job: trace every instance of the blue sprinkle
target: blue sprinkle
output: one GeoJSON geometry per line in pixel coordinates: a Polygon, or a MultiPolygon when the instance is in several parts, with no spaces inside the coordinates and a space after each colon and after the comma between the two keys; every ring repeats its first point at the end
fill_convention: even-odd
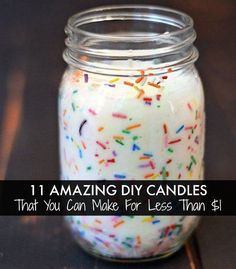
{"type": "Polygon", "coordinates": [[[176,131],[176,135],[177,134],[184,128],[184,125],[180,126],[176,131]]]}
{"type": "Polygon", "coordinates": [[[146,153],[143,154],[144,156],[153,157],[153,154],[146,153]]]}
{"type": "Polygon", "coordinates": [[[160,222],[160,220],[156,220],[152,221],[152,224],[156,224],[160,222]]]}
{"type": "Polygon", "coordinates": [[[140,150],[140,148],[137,144],[133,144],[132,150],[135,151],[136,150],[140,150]]]}
{"type": "Polygon", "coordinates": [[[69,136],[67,134],[66,137],[67,141],[69,138],[69,136]]]}
{"type": "Polygon", "coordinates": [[[79,150],[79,155],[82,160],[83,157],[82,152],[80,148],[79,150]]]}
{"type": "Polygon", "coordinates": [[[86,234],[85,233],[84,231],[79,231],[80,236],[82,237],[86,234]]]}
{"type": "Polygon", "coordinates": [[[123,179],[127,177],[126,176],[121,174],[114,174],[114,177],[119,179],[123,179]]]}

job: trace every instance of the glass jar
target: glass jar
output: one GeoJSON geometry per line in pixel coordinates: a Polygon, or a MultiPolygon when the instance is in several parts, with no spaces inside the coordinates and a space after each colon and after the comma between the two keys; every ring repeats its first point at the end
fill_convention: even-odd
{"type": "MultiPolygon", "coordinates": [[[[109,6],[92,9],[75,15],[70,18],[66,27],[67,38],[66,43],[67,47],[63,56],[68,65],[61,82],[59,98],[60,149],[61,163],[61,178],[67,180],[89,179],[94,180],[106,179],[129,180],[149,179],[153,180],[184,179],[203,179],[204,131],[204,97],[202,84],[194,64],[199,54],[193,44],[196,37],[191,17],[181,12],[161,7],[127,5],[123,6],[109,6]]],[[[198,218],[191,216],[137,216],[133,217],[123,216],[74,216],[66,218],[77,241],[86,250],[95,255],[108,259],[134,261],[143,261],[167,256],[178,250],[197,225],[198,218]]]]}

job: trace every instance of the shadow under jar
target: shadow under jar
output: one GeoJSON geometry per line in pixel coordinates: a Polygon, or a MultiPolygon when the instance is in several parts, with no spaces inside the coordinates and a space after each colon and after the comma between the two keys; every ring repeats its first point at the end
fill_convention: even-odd
{"type": "MultiPolygon", "coordinates": [[[[66,27],[67,38],[66,43],[67,47],[63,56],[68,65],[62,79],[59,95],[59,110],[61,179],[70,180],[88,179],[93,180],[107,179],[128,180],[147,179],[151,180],[186,179],[203,179],[204,131],[204,97],[202,84],[194,64],[199,54],[193,44],[196,37],[191,17],[183,13],[163,7],[126,5],[127,6],[109,6],[92,9],[75,15],[70,18],[66,27]]],[[[143,261],[165,257],[178,250],[197,225],[198,217],[188,216],[71,216],[66,219],[77,241],[84,249],[97,256],[107,259],[123,261],[143,261]]]]}

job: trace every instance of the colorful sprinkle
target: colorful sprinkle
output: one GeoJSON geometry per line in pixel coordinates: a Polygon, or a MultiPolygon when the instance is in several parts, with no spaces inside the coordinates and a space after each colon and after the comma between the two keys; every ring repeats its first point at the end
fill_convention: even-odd
{"type": "Polygon", "coordinates": [[[173,144],[178,143],[182,140],[180,139],[175,139],[177,140],[173,140],[168,143],[169,144],[173,144]]]}
{"type": "Polygon", "coordinates": [[[127,119],[127,116],[125,114],[119,113],[112,113],[112,116],[116,118],[125,119],[127,119]]]}
{"type": "Polygon", "coordinates": [[[117,222],[112,226],[115,228],[116,228],[124,223],[124,222],[125,221],[121,220],[117,222]]]}
{"type": "Polygon", "coordinates": [[[96,141],[97,144],[105,150],[106,149],[106,145],[105,145],[101,142],[100,141],[96,141]]]}
{"type": "Polygon", "coordinates": [[[88,83],[88,74],[84,74],[84,82],[87,83],[88,83]]]}
{"type": "Polygon", "coordinates": [[[83,120],[80,125],[79,130],[79,135],[82,136],[82,129],[87,122],[87,120],[83,120]]]}
{"type": "Polygon", "coordinates": [[[126,128],[126,130],[131,130],[137,128],[138,128],[142,125],[140,124],[133,124],[135,125],[131,125],[126,128]]]}
{"type": "Polygon", "coordinates": [[[88,111],[93,115],[97,115],[97,114],[93,109],[89,108],[88,111]]]}
{"type": "Polygon", "coordinates": [[[176,134],[178,134],[182,129],[183,131],[184,125],[181,125],[176,131],[176,134]]]}
{"type": "Polygon", "coordinates": [[[162,87],[158,84],[161,82],[156,83],[148,82],[148,85],[152,86],[159,89],[160,88],[162,87]]]}
{"type": "Polygon", "coordinates": [[[140,148],[137,144],[133,144],[132,149],[132,151],[136,151],[141,149],[140,148]]]}
{"type": "Polygon", "coordinates": [[[124,81],[124,83],[125,85],[133,87],[134,85],[135,84],[127,81],[124,81]]]}

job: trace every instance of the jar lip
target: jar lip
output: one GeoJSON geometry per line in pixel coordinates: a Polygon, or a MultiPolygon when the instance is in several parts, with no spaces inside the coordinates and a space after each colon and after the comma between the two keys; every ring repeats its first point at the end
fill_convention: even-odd
{"type": "MultiPolygon", "coordinates": [[[[142,9],[151,10],[152,12],[148,14],[149,19],[154,19],[154,17],[150,15],[153,13],[154,16],[157,17],[154,13],[156,11],[166,12],[166,15],[158,16],[167,18],[169,13],[169,18],[171,19],[171,15],[179,15],[182,20],[182,24],[180,28],[167,33],[157,33],[149,35],[141,34],[139,36],[135,37],[135,41],[149,41],[156,37],[161,38],[169,38],[178,35],[183,34],[193,28],[194,23],[192,18],[190,16],[183,12],[170,8],[155,5],[142,5],[125,4],[121,5],[108,5],[91,8],[81,12],[75,14],[68,19],[67,25],[65,29],[66,32],[72,32],[77,34],[81,34],[85,36],[97,38],[101,40],[117,40],[124,41],[129,40],[130,42],[130,37],[126,36],[109,34],[99,33],[94,32],[81,29],[80,26],[85,25],[92,22],[98,22],[104,20],[104,15],[102,18],[99,16],[94,17],[93,13],[98,12],[103,13],[101,12],[109,11],[113,12],[120,9],[127,9],[127,14],[129,14],[133,20],[137,19],[138,13],[133,13],[132,9],[140,10],[141,12],[142,9]]],[[[116,17],[110,17],[105,20],[110,21],[114,21],[116,17]]],[[[140,20],[145,21],[144,17],[140,14],[140,20]]],[[[118,13],[117,16],[121,16],[118,13]]]]}

